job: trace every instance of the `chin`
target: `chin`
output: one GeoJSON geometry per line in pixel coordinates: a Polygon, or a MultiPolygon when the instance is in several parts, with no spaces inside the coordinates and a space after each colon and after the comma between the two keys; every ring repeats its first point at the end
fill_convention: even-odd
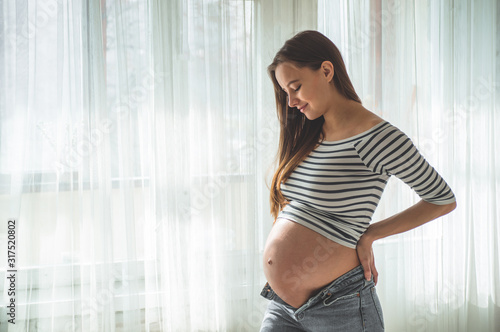
{"type": "Polygon", "coordinates": [[[321,115],[309,114],[305,114],[306,118],[311,121],[318,119],[320,116],[321,118],[321,115]]]}

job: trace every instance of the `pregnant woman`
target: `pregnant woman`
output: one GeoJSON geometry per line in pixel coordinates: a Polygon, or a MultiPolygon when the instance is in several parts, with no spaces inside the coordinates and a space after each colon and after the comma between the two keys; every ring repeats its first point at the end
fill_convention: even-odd
{"type": "Polygon", "coordinates": [[[327,38],[317,31],[303,31],[287,41],[276,55],[268,70],[274,86],[278,117],[280,122],[279,163],[271,184],[271,211],[275,221],[267,240],[263,256],[264,272],[268,282],[260,294],[270,300],[261,327],[261,331],[384,331],[382,310],[375,289],[378,275],[374,262],[372,243],[378,239],[407,231],[452,211],[456,206],[454,194],[445,181],[421,155],[408,137],[396,127],[363,107],[348,76],[339,49],[327,38]],[[417,204],[389,218],[369,224],[390,175],[395,175],[413,189],[422,198],[417,204]]]}

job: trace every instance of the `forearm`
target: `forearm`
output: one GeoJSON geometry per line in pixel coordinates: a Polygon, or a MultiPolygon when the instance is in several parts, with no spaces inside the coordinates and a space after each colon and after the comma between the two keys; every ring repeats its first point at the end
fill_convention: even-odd
{"type": "Polygon", "coordinates": [[[371,224],[362,237],[363,241],[373,242],[379,239],[392,235],[402,233],[415,228],[446,214],[452,211],[456,206],[456,202],[445,205],[437,205],[421,200],[421,201],[401,212],[381,221],[371,224]]]}

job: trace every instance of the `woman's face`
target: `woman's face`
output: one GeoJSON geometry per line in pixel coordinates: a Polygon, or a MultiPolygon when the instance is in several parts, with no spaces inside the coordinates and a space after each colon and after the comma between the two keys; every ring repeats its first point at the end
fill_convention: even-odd
{"type": "Polygon", "coordinates": [[[317,70],[313,70],[307,67],[300,68],[291,63],[286,62],[280,64],[276,67],[275,74],[277,80],[280,86],[288,96],[288,103],[290,107],[295,107],[301,111],[309,120],[313,120],[321,116],[327,111],[329,104],[329,98],[331,94],[331,89],[334,84],[329,84],[333,76],[333,67],[328,65],[322,67],[317,70]]]}

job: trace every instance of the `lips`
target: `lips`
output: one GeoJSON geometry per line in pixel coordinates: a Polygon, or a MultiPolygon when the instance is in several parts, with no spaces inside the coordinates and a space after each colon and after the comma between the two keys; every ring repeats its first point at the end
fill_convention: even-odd
{"type": "Polygon", "coordinates": [[[305,108],[309,105],[307,104],[304,105],[300,107],[299,108],[300,111],[303,112],[304,112],[305,108]]]}

